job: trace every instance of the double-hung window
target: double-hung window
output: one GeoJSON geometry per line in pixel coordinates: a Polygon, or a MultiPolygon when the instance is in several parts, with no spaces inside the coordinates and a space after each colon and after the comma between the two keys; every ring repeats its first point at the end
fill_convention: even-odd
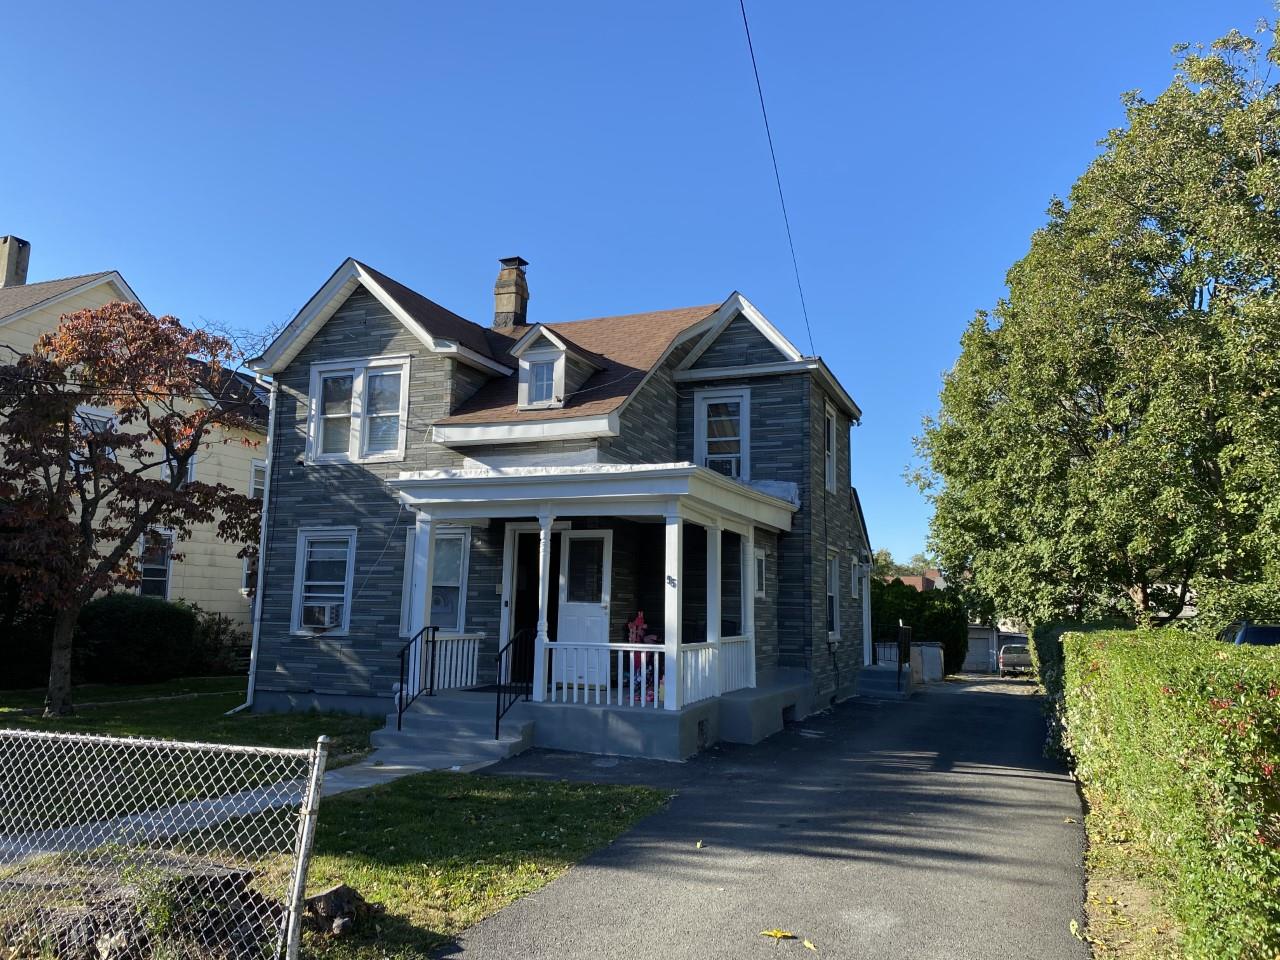
{"type": "MultiPolygon", "coordinates": [[[[256,500],[261,501],[265,498],[266,476],[266,465],[265,461],[255,459],[251,461],[249,484],[249,496],[256,500]]],[[[242,570],[242,581],[241,592],[247,595],[256,589],[257,581],[258,558],[256,554],[244,558],[242,570]]]]}
{"type": "Polygon", "coordinates": [[[356,541],[355,531],[349,528],[314,528],[300,531],[298,536],[293,611],[293,629],[298,632],[315,633],[344,633],[349,629],[356,541]]]}
{"type": "Polygon", "coordinates": [[[825,486],[828,491],[835,491],[837,482],[837,434],[838,424],[837,417],[833,409],[828,405],[825,410],[824,431],[825,463],[825,486]]]}
{"type": "Polygon", "coordinates": [[[312,414],[309,435],[310,460],[315,461],[350,461],[361,462],[403,459],[407,432],[409,361],[404,356],[313,365],[311,379],[312,414]]]}
{"type": "Polygon", "coordinates": [[[755,596],[760,599],[767,599],[766,577],[767,573],[767,555],[765,550],[757,546],[754,550],[754,573],[755,577],[754,590],[755,596]]]}
{"type": "Polygon", "coordinates": [[[173,547],[173,536],[166,531],[150,530],[145,534],[141,547],[140,569],[141,575],[139,590],[141,595],[168,599],[170,586],[171,558],[173,547]]]}
{"type": "Polygon", "coordinates": [[[840,631],[839,616],[839,599],[840,561],[838,553],[828,556],[827,563],[826,588],[826,627],[829,637],[837,637],[840,631]]]}
{"type": "Polygon", "coordinates": [[[529,385],[528,389],[529,405],[550,403],[554,397],[555,373],[555,361],[546,360],[531,362],[529,366],[529,385]]]}
{"type": "Polygon", "coordinates": [[[695,400],[695,457],[699,464],[726,476],[746,481],[750,478],[749,433],[749,391],[744,390],[728,391],[708,391],[697,393],[695,400]]]}

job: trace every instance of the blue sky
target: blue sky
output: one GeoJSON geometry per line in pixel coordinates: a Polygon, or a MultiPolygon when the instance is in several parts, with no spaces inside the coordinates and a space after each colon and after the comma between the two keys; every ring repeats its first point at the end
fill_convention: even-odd
{"type": "MultiPolygon", "coordinates": [[[[346,255],[360,258],[467,317],[488,320],[498,257],[519,254],[530,260],[531,319],[552,321],[710,302],[740,289],[802,348],[808,349],[736,0],[597,3],[18,4],[6,10],[0,45],[7,81],[0,137],[0,230],[32,241],[31,280],[118,268],[152,311],[250,329],[287,321],[346,255]]],[[[1053,194],[1066,192],[1096,151],[1096,141],[1121,120],[1120,93],[1134,87],[1155,93],[1169,82],[1174,42],[1210,39],[1272,13],[1270,3],[1199,0],[861,4],[747,2],[817,347],[864,409],[865,421],[853,434],[854,471],[875,543],[904,558],[925,545],[929,507],[902,478],[922,416],[935,409],[940,374],[955,360],[958,336],[976,308],[992,305],[1053,194]]]]}

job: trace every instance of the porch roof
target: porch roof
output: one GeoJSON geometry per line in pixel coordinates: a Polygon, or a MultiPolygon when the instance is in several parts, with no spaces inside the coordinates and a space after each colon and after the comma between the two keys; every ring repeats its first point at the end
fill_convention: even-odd
{"type": "Polygon", "coordinates": [[[504,518],[550,514],[558,516],[679,515],[696,522],[728,519],[785,532],[791,529],[792,516],[798,508],[793,484],[751,486],[688,462],[660,464],[595,464],[549,467],[525,467],[407,471],[389,482],[405,504],[438,519],[504,518]]]}

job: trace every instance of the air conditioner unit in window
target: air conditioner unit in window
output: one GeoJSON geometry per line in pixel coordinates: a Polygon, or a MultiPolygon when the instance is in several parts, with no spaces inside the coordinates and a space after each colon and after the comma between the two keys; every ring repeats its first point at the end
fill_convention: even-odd
{"type": "Polygon", "coordinates": [[[343,603],[329,603],[327,604],[307,604],[304,610],[303,622],[305,626],[326,630],[341,627],[343,608],[343,603]]]}

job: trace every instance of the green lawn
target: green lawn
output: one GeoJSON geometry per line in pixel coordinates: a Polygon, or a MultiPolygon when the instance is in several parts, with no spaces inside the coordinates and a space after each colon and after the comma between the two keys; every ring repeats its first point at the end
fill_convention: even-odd
{"type": "Polygon", "coordinates": [[[311,936],[307,953],[325,960],[404,960],[413,959],[519,898],[540,889],[588,853],[605,844],[666,803],[668,795],[650,788],[525,780],[449,773],[415,775],[380,787],[327,799],[322,803],[309,885],[310,893],[344,881],[369,900],[386,905],[386,915],[378,921],[378,928],[341,941],[311,936]]]}
{"type": "MultiPolygon", "coordinates": [[[[73,702],[87,704],[189,694],[228,693],[244,693],[246,689],[246,678],[234,676],[185,678],[153,684],[133,685],[84,684],[74,687],[73,702]]],[[[0,719],[7,711],[40,707],[45,703],[45,688],[23,690],[0,691],[0,719]]]]}
{"type": "Polygon", "coordinates": [[[361,754],[369,751],[368,734],[382,726],[384,719],[332,713],[253,714],[246,711],[229,717],[224,714],[244,701],[244,680],[240,678],[198,678],[148,686],[89,686],[76,688],[74,699],[82,702],[101,701],[108,705],[84,709],[69,717],[49,720],[15,711],[30,704],[33,691],[0,692],[0,727],[93,733],[266,746],[312,747],[320,734],[330,736],[330,755],[335,758],[361,754]],[[144,696],[163,696],[186,692],[201,692],[213,695],[145,703],[108,703],[144,696]],[[211,693],[219,688],[227,692],[211,693]]]}

